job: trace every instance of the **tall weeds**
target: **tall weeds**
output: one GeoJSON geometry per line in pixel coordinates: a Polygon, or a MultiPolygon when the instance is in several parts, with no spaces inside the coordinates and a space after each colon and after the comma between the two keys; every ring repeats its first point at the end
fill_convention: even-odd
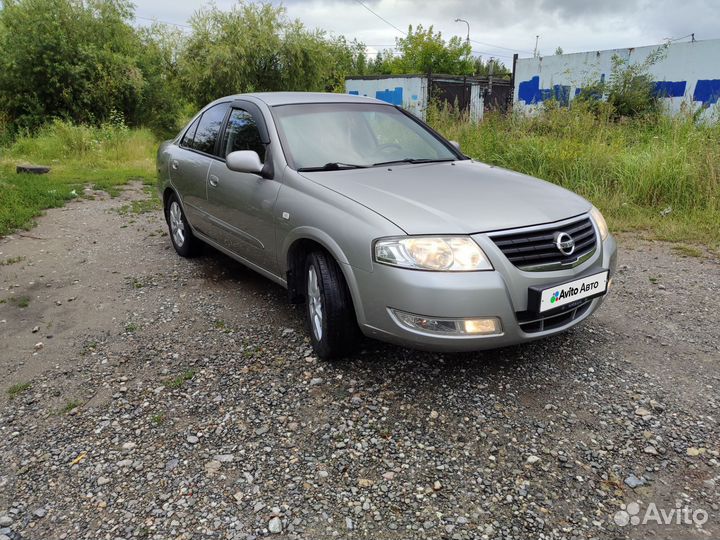
{"type": "Polygon", "coordinates": [[[606,213],[616,228],[648,228],[665,238],[679,239],[683,236],[702,241],[720,238],[720,123],[697,124],[691,115],[654,115],[616,121],[581,104],[568,107],[548,107],[534,116],[488,113],[479,125],[450,110],[433,106],[428,111],[428,121],[448,138],[460,142],[463,152],[475,159],[548,180],[584,195],[606,213]]]}
{"type": "Polygon", "coordinates": [[[43,127],[34,135],[19,135],[6,149],[0,148],[0,236],[31,224],[33,218],[47,208],[61,206],[68,200],[82,195],[84,187],[88,185],[115,194],[120,186],[135,178],[150,184],[154,177],[154,159],[158,141],[150,130],[142,129],[130,129],[118,118],[97,127],[77,125],[57,120],[43,127]],[[15,166],[20,163],[31,163],[51,166],[52,171],[47,175],[15,175],[15,166]]]}
{"type": "Polygon", "coordinates": [[[43,127],[33,136],[21,136],[10,146],[3,157],[10,158],[24,158],[49,162],[55,160],[63,162],[71,161],[75,162],[90,161],[96,164],[115,162],[125,164],[146,159],[153,154],[151,149],[156,143],[156,139],[151,131],[143,129],[129,129],[120,119],[104,123],[98,127],[83,125],[77,125],[57,119],[43,127]]]}

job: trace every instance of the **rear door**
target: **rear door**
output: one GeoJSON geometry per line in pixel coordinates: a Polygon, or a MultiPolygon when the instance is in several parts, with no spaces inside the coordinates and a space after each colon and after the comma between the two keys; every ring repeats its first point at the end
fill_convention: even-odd
{"type": "MultiPolygon", "coordinates": [[[[261,175],[235,172],[228,169],[223,161],[214,161],[210,167],[208,186],[208,204],[216,229],[215,234],[222,238],[222,244],[241,257],[273,273],[277,273],[277,261],[275,253],[275,227],[273,217],[273,210],[281,183],[274,178],[265,178],[261,175]]],[[[256,151],[264,164],[271,159],[267,131],[264,118],[257,106],[251,103],[235,103],[229,115],[226,128],[220,144],[219,157],[223,159],[231,152],[242,150],[256,151]]]]}
{"type": "Polygon", "coordinates": [[[206,235],[210,235],[211,230],[207,212],[207,182],[209,170],[212,162],[218,159],[216,152],[216,147],[220,131],[230,107],[230,103],[221,103],[205,110],[190,126],[183,136],[170,161],[170,179],[179,194],[188,220],[194,228],[206,235]]]}

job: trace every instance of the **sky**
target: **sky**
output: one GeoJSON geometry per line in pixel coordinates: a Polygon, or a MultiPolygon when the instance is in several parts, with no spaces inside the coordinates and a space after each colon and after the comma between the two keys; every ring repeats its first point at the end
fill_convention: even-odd
{"type": "MultiPolygon", "coordinates": [[[[469,22],[470,38],[475,55],[497,58],[510,66],[514,52],[523,57],[532,56],[538,35],[538,50],[541,55],[552,55],[558,46],[566,53],[659,44],[668,39],[688,40],[692,32],[698,40],[720,38],[720,0],[492,0],[287,0],[283,3],[290,18],[299,19],[309,28],[320,28],[332,34],[355,38],[367,45],[369,53],[395,46],[395,41],[410,24],[433,25],[446,39],[455,34],[466,39],[468,27],[464,22],[454,22],[459,18],[469,22]]],[[[203,3],[185,0],[134,0],[138,24],[148,24],[148,18],[184,26],[203,3]]],[[[214,0],[219,9],[230,9],[235,0],[214,0]]]]}

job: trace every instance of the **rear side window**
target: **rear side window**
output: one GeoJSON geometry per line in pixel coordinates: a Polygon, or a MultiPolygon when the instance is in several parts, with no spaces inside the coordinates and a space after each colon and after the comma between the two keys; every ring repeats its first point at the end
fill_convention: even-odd
{"type": "Polygon", "coordinates": [[[200,120],[199,116],[191,125],[187,130],[184,135],[180,143],[181,146],[191,148],[193,147],[193,142],[195,134],[198,124],[200,120]]]}
{"type": "Polygon", "coordinates": [[[225,157],[231,152],[243,150],[252,150],[258,153],[260,158],[264,163],[265,157],[265,147],[261,140],[260,134],[256,123],[251,114],[241,109],[235,109],[231,112],[224,140],[224,147],[221,152],[221,156],[225,157]]]}
{"type": "Polygon", "coordinates": [[[213,154],[218,136],[227,111],[230,106],[227,104],[218,104],[205,111],[199,119],[192,141],[188,137],[193,131],[192,127],[186,132],[186,136],[183,138],[182,145],[207,154],[213,154]]]}

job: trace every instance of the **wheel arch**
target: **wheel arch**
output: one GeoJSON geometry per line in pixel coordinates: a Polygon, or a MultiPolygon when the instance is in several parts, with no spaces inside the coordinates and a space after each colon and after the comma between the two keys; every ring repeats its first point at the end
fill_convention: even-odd
{"type": "Polygon", "coordinates": [[[298,229],[286,238],[283,247],[281,259],[282,269],[286,277],[288,293],[290,302],[296,304],[304,302],[304,265],[308,254],[314,250],[321,250],[327,252],[338,264],[350,293],[358,323],[362,323],[364,319],[362,304],[356,280],[346,255],[337,243],[326,233],[316,229],[307,227],[298,229]]]}
{"type": "Polygon", "coordinates": [[[175,195],[182,206],[181,199],[176,190],[172,187],[168,185],[164,189],[162,193],[163,212],[167,222],[168,220],[168,202],[171,196],[175,195]]]}

